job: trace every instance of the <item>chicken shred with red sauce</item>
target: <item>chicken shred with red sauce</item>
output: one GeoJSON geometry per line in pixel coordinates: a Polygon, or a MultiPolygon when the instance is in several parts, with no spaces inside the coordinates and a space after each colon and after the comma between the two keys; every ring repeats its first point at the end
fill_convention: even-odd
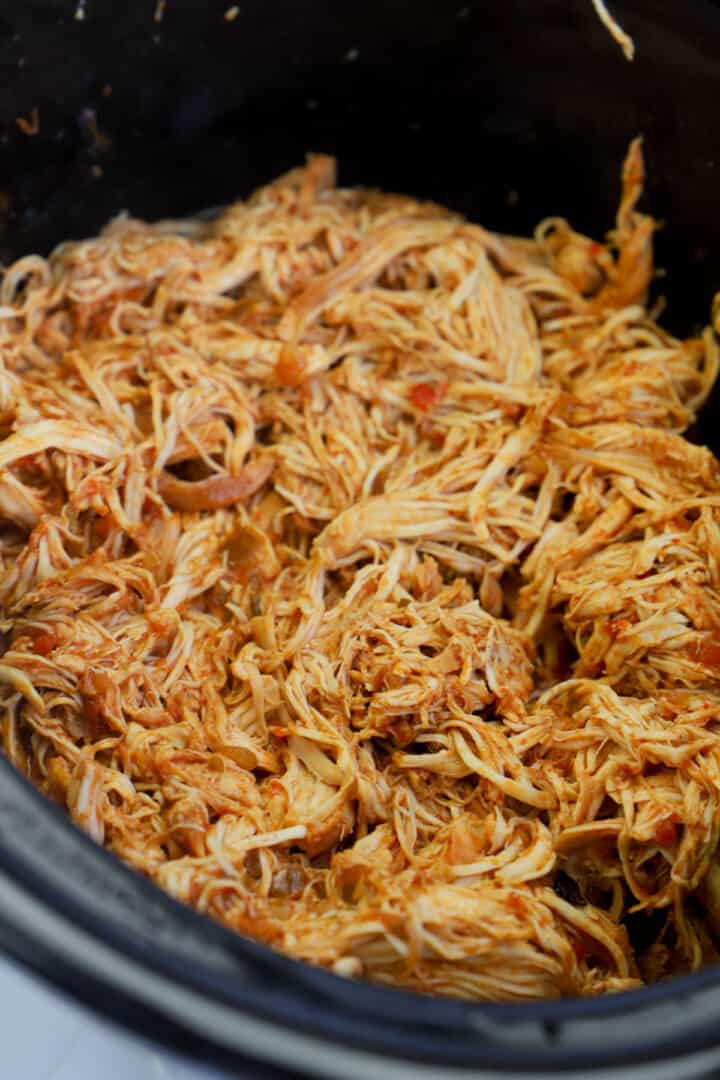
{"type": "Polygon", "coordinates": [[[496,235],[437,205],[373,191],[337,189],[333,161],[316,157],[215,218],[151,223],[120,216],[92,240],[64,244],[47,259],[27,255],[5,271],[0,288],[0,606],[0,700],[4,752],[92,837],[170,893],[240,932],[338,974],[468,999],[522,1000],[620,991],[714,961],[720,939],[720,471],[712,453],[682,438],[717,378],[715,333],[679,341],[647,310],[655,222],[637,209],[644,178],[639,140],[626,160],[617,223],[602,244],[551,218],[529,240],[496,235]],[[654,912],[652,942],[635,938],[631,913],[654,912]]]}

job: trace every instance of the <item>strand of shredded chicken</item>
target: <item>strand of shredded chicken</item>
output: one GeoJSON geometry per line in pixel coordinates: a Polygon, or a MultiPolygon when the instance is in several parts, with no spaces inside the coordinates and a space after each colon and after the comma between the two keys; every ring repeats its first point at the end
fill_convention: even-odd
{"type": "Polygon", "coordinates": [[[720,922],[720,470],[712,454],[682,438],[719,372],[715,334],[678,341],[648,311],[654,222],[636,209],[643,183],[642,147],[635,141],[626,160],[617,223],[603,244],[580,235],[561,219],[545,220],[530,241],[494,235],[438,206],[398,196],[335,188],[334,161],[319,156],[210,221],[147,223],[121,216],[94,239],[21,260],[5,271],[0,294],[1,731],[7,756],[89,834],[176,897],[279,950],[350,976],[465,998],[515,1000],[620,991],[717,959],[720,922]]]}
{"type": "Polygon", "coordinates": [[[597,16],[608,32],[621,49],[626,60],[633,61],[635,53],[635,46],[633,40],[609,11],[604,0],[592,0],[593,7],[597,16]]]}

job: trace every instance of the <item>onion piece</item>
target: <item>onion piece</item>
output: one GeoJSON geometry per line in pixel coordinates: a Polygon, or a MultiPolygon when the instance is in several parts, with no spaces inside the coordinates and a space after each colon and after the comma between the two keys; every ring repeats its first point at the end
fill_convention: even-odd
{"type": "Polygon", "coordinates": [[[158,490],[169,506],[176,510],[194,512],[215,510],[230,506],[247,498],[259,490],[269,477],[274,467],[273,462],[266,461],[249,464],[236,475],[214,475],[200,481],[193,482],[183,481],[166,471],[161,472],[158,482],[158,490]]]}

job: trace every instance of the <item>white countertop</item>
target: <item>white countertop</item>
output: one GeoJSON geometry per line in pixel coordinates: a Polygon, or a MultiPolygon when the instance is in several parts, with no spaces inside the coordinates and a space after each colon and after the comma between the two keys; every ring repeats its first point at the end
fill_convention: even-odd
{"type": "Polygon", "coordinates": [[[2,1058],[0,1069],[3,1080],[98,1080],[99,1076],[104,1080],[223,1080],[227,1075],[208,1066],[181,1060],[167,1051],[155,1047],[106,1022],[0,955],[0,983],[2,1058]]]}

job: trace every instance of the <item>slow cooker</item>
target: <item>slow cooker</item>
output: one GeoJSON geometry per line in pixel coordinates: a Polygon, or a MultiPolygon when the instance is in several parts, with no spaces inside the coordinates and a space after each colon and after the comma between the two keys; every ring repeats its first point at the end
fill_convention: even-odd
{"type": "MultiPolygon", "coordinates": [[[[217,207],[303,160],[308,149],[337,154],[342,184],[369,184],[438,200],[494,229],[523,234],[546,214],[564,214],[582,231],[601,235],[612,221],[618,191],[618,168],[631,137],[644,134],[649,176],[647,207],[666,223],[657,242],[668,326],[684,333],[706,321],[713,292],[720,284],[720,133],[715,112],[720,93],[720,8],[710,0],[618,0],[609,6],[637,44],[636,60],[628,64],[586,0],[369,0],[361,4],[314,0],[156,0],[5,0],[0,10],[0,257],[3,261],[93,233],[120,209],[152,219],[217,207]]],[[[254,1076],[306,1075],[377,1080],[563,1076],[674,1078],[707,1075],[720,1068],[720,968],[621,995],[518,1005],[465,1003],[392,991],[315,970],[231,933],[173,901],[93,844],[0,759],[0,943],[7,952],[118,1022],[193,1054],[254,1076]]],[[[710,402],[694,437],[719,449],[717,409],[710,402]]]]}

